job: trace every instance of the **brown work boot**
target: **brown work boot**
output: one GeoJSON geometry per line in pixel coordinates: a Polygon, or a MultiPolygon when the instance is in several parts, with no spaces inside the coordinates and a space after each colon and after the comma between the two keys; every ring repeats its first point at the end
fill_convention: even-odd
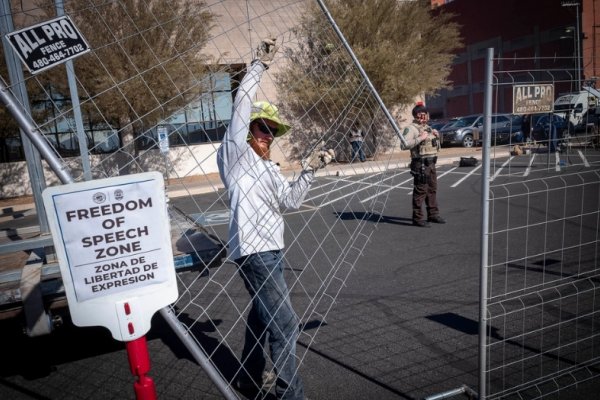
{"type": "Polygon", "coordinates": [[[430,225],[427,221],[421,220],[413,220],[412,224],[415,226],[425,228],[429,228],[430,226],[430,225]]]}
{"type": "Polygon", "coordinates": [[[429,222],[440,224],[445,224],[446,222],[443,218],[438,215],[430,217],[428,219],[429,222]]]}

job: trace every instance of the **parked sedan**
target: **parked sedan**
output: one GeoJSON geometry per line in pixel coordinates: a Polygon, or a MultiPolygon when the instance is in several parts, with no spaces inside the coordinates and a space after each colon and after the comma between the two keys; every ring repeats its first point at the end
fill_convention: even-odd
{"type": "Polygon", "coordinates": [[[509,114],[492,115],[491,141],[491,145],[507,144],[516,142],[522,135],[522,119],[521,115],[509,114]]]}
{"type": "Polygon", "coordinates": [[[461,145],[464,147],[473,147],[479,138],[479,128],[483,125],[482,115],[473,115],[451,119],[449,123],[440,130],[440,134],[442,139],[442,145],[446,146],[451,145],[461,145]]]}
{"type": "Polygon", "coordinates": [[[439,131],[446,126],[449,122],[448,120],[430,120],[428,124],[430,127],[439,131]]]}
{"type": "Polygon", "coordinates": [[[569,125],[567,120],[560,116],[555,114],[537,114],[532,117],[532,138],[537,141],[544,141],[549,139],[550,124],[552,124],[556,127],[557,133],[557,139],[562,139],[569,130],[569,125]]]}
{"type": "MultiPolygon", "coordinates": [[[[451,145],[461,145],[464,147],[472,147],[481,141],[484,130],[483,123],[485,117],[481,114],[467,116],[453,119],[445,126],[440,131],[442,138],[442,143],[444,146],[451,145]]],[[[496,114],[492,116],[492,123],[491,130],[492,136],[491,145],[510,143],[520,130],[520,120],[513,115],[509,114],[496,114]]]]}

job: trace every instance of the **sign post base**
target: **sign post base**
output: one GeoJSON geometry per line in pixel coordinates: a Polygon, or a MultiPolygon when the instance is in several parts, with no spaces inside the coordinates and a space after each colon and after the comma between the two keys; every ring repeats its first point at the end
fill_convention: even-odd
{"type": "Polygon", "coordinates": [[[150,362],[145,335],[132,341],[126,342],[126,346],[129,360],[130,367],[132,374],[138,378],[134,384],[134,388],[137,400],[156,400],[156,393],[154,383],[152,379],[146,375],[150,369],[150,362]]]}

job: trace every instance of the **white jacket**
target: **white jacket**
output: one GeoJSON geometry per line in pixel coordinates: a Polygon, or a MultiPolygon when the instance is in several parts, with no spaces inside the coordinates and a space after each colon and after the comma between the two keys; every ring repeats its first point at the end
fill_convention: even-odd
{"type": "Polygon", "coordinates": [[[281,173],[278,165],[270,161],[261,159],[252,149],[247,142],[252,102],[257,90],[264,68],[262,63],[254,61],[249,68],[239,87],[234,103],[231,121],[219,150],[217,159],[220,176],[228,192],[231,212],[229,223],[229,258],[233,260],[251,254],[264,251],[284,249],[284,222],[280,209],[299,209],[314,179],[314,172],[303,171],[295,182],[288,182],[281,173]]]}

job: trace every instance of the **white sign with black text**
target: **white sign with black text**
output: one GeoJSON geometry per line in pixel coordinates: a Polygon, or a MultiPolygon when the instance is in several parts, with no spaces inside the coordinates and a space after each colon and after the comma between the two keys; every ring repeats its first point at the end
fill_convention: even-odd
{"type": "Polygon", "coordinates": [[[6,37],[11,46],[18,55],[21,60],[32,74],[40,72],[61,63],[90,51],[89,45],[68,16],[64,16],[48,21],[13,32],[7,34],[6,37]]]}
{"type": "Polygon", "coordinates": [[[81,326],[99,325],[108,327],[117,340],[131,340],[144,334],[149,330],[151,317],[159,309],[175,301],[177,297],[177,289],[170,230],[166,204],[163,176],[157,172],[139,174],[52,187],[45,190],[43,195],[72,317],[75,324],[81,326]]]}
{"type": "Polygon", "coordinates": [[[513,114],[520,114],[548,113],[553,111],[554,99],[554,84],[523,84],[521,85],[513,85],[513,114]]]}

